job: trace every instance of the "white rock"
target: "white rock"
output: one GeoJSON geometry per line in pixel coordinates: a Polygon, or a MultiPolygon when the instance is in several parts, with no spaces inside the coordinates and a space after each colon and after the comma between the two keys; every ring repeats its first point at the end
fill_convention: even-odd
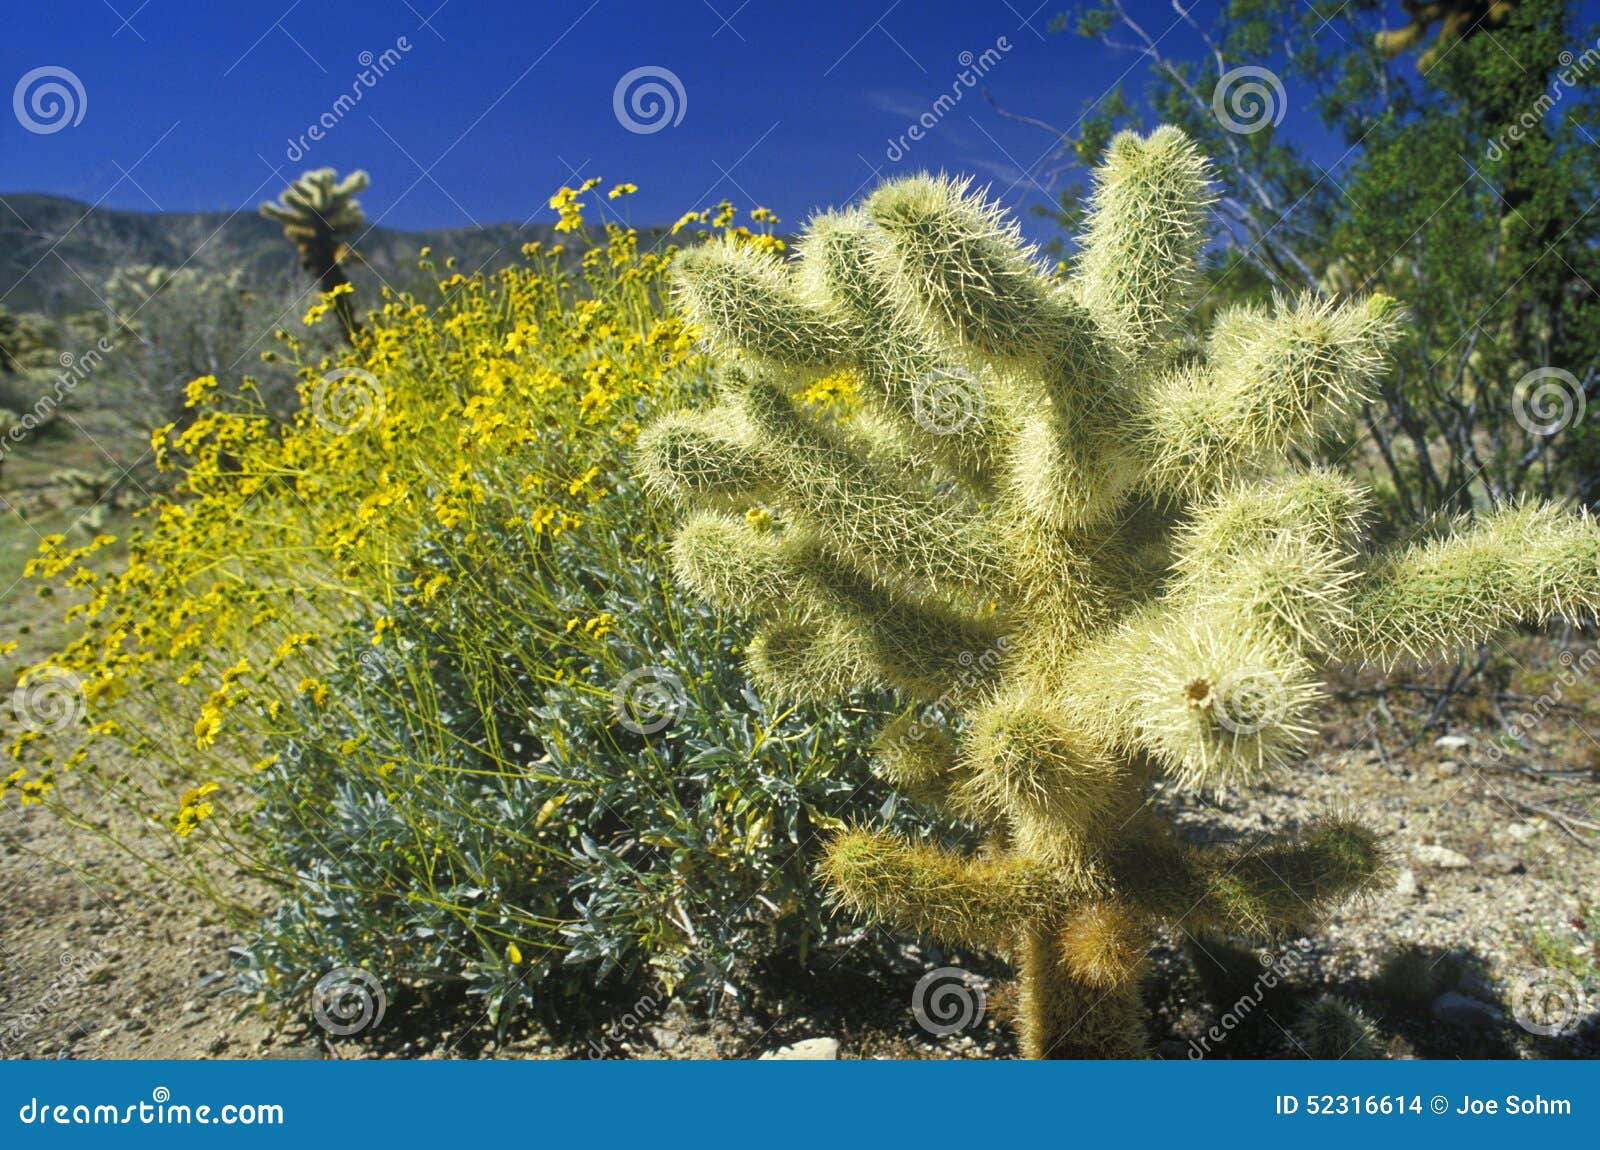
{"type": "Polygon", "coordinates": [[[1425,845],[1414,848],[1413,854],[1420,863],[1440,869],[1463,869],[1472,866],[1471,860],[1465,855],[1450,848],[1438,845],[1425,845]]]}
{"type": "Polygon", "coordinates": [[[761,1054],[758,1060],[837,1060],[839,1052],[839,1041],[832,1038],[815,1038],[804,1040],[761,1054]]]}
{"type": "Polygon", "coordinates": [[[1436,739],[1434,745],[1440,749],[1451,750],[1457,750],[1470,746],[1471,740],[1466,737],[1457,735],[1445,735],[1436,739]]]}
{"type": "Polygon", "coordinates": [[[1521,842],[1527,841],[1543,831],[1544,827],[1542,823],[1524,821],[1512,823],[1505,827],[1505,834],[1514,841],[1521,842]]]}
{"type": "Polygon", "coordinates": [[[1418,890],[1418,885],[1414,871],[1407,867],[1399,870],[1396,876],[1395,887],[1395,893],[1402,898],[1407,898],[1415,896],[1418,890]]]}
{"type": "Polygon", "coordinates": [[[1439,996],[1432,1004],[1430,1010],[1434,1018],[1452,1025],[1473,1029],[1491,1029],[1499,1025],[1503,1019],[1502,1011],[1492,1005],[1454,991],[1449,991],[1439,996]]]}

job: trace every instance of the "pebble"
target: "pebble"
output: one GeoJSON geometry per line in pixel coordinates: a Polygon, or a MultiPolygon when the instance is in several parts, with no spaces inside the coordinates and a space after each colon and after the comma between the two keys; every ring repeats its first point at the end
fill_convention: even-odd
{"type": "Polygon", "coordinates": [[[1462,869],[1471,867],[1472,863],[1468,857],[1460,852],[1440,845],[1424,845],[1414,848],[1413,854],[1420,863],[1440,869],[1462,869]]]}
{"type": "Polygon", "coordinates": [[[1436,739],[1434,743],[1435,747],[1446,750],[1458,750],[1469,746],[1471,742],[1469,738],[1458,735],[1444,735],[1436,739]]]}
{"type": "Polygon", "coordinates": [[[1509,824],[1503,829],[1506,836],[1517,842],[1524,842],[1543,832],[1543,824],[1523,821],[1509,824]]]}
{"type": "Polygon", "coordinates": [[[1415,873],[1410,867],[1400,868],[1396,876],[1394,889],[1395,894],[1403,898],[1415,897],[1419,888],[1415,873]]]}
{"type": "Polygon", "coordinates": [[[814,1038],[804,1040],[761,1054],[757,1060],[837,1060],[839,1052],[839,1041],[832,1038],[814,1038]]]}
{"type": "Polygon", "coordinates": [[[1500,853],[1492,853],[1482,857],[1478,862],[1481,867],[1492,872],[1507,875],[1526,873],[1526,869],[1521,860],[1511,855],[1500,853]]]}

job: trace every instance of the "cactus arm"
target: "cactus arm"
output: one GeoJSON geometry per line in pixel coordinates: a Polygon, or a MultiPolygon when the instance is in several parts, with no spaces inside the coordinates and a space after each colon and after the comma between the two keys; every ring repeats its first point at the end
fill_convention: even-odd
{"type": "Polygon", "coordinates": [[[1180,130],[1162,127],[1145,140],[1130,132],[1119,133],[1108,146],[1105,163],[1096,174],[1081,251],[1073,279],[1074,288],[1103,331],[1131,356],[1141,356],[1171,336],[1185,313],[1199,281],[1199,256],[1204,241],[1207,210],[1213,198],[1207,161],[1180,130]]]}
{"type": "Polygon", "coordinates": [[[960,787],[964,808],[983,813],[987,822],[1001,821],[1009,815],[1054,825],[1061,832],[1081,835],[1112,811],[1126,781],[1127,767],[1084,732],[1072,726],[1057,708],[1038,698],[1011,696],[992,702],[977,713],[966,750],[967,775],[960,787]]]}
{"type": "Polygon", "coordinates": [[[990,666],[980,656],[996,649],[1001,633],[994,620],[974,617],[937,601],[900,590],[884,589],[825,548],[809,549],[801,561],[805,576],[820,597],[860,634],[862,646],[881,673],[881,681],[928,701],[936,700],[976,668],[990,666]]]}
{"type": "Polygon", "coordinates": [[[1010,359],[1034,356],[1063,341],[1063,327],[1069,331],[1082,322],[1040,273],[1037,255],[1022,240],[1016,224],[1004,218],[998,207],[971,193],[968,181],[921,175],[884,185],[868,199],[866,211],[892,242],[899,300],[910,325],[935,330],[984,354],[1010,359]]]}
{"type": "Polygon", "coordinates": [[[758,531],[740,518],[716,511],[699,511],[687,518],[671,542],[673,571],[680,582],[699,597],[719,607],[762,617],[772,617],[802,600],[805,589],[804,575],[784,537],[773,531],[758,531]]]}
{"type": "Polygon", "coordinates": [[[840,322],[802,297],[779,259],[748,244],[736,244],[731,238],[719,243],[709,243],[682,253],[673,265],[679,305],[720,351],[740,351],[772,363],[799,368],[825,368],[841,362],[849,353],[852,333],[840,322]]]}
{"type": "Polygon", "coordinates": [[[993,482],[997,411],[992,410],[987,389],[962,369],[939,342],[908,322],[897,308],[890,253],[881,233],[863,212],[827,213],[816,218],[801,246],[798,275],[813,297],[832,300],[857,332],[852,363],[868,401],[941,466],[980,491],[987,491],[993,482]]]}
{"type": "Polygon", "coordinates": [[[789,620],[767,624],[756,632],[747,650],[747,663],[753,682],[761,689],[782,698],[817,703],[837,699],[855,690],[879,684],[879,675],[855,630],[835,618],[789,620]]]}
{"type": "Polygon", "coordinates": [[[1339,304],[1303,298],[1293,302],[1280,300],[1272,312],[1249,306],[1234,307],[1219,317],[1207,345],[1205,363],[1182,363],[1158,375],[1145,398],[1140,427],[1141,455],[1150,460],[1149,482],[1155,489],[1189,497],[1199,496],[1233,479],[1254,477],[1295,450],[1310,449],[1331,421],[1368,400],[1386,348],[1398,332],[1394,304],[1380,296],[1361,304],[1339,304]]]}
{"type": "Polygon", "coordinates": [[[1358,588],[1354,606],[1353,636],[1348,654],[1387,665],[1401,658],[1425,659],[1448,655],[1486,640],[1519,622],[1542,623],[1559,616],[1575,621],[1600,609],[1600,530],[1588,514],[1569,514],[1542,503],[1509,507],[1480,520],[1475,527],[1444,539],[1412,545],[1379,556],[1358,588]]]}
{"type": "Polygon", "coordinates": [[[995,548],[970,509],[932,493],[910,489],[871,465],[843,434],[806,417],[774,384],[752,379],[739,396],[750,423],[761,433],[785,500],[795,516],[841,552],[857,556],[878,580],[893,585],[907,578],[930,581],[937,588],[992,589],[1003,574],[995,548]]]}
{"type": "Polygon", "coordinates": [[[950,789],[958,772],[958,752],[956,740],[948,726],[938,719],[911,711],[900,715],[886,724],[873,744],[873,767],[875,772],[897,790],[918,802],[937,807],[948,805],[950,789]]]}
{"type": "Polygon", "coordinates": [[[708,411],[677,413],[652,423],[640,436],[637,452],[639,469],[646,486],[658,495],[680,504],[718,502],[728,506],[754,503],[775,484],[779,474],[760,453],[738,410],[716,407],[708,411]]]}
{"type": "Polygon", "coordinates": [[[1009,950],[1026,924],[1041,917],[1057,918],[1075,893],[1046,869],[1018,857],[989,858],[954,854],[937,847],[911,843],[891,833],[857,829],[840,833],[829,844],[820,868],[825,881],[843,908],[869,921],[890,923],[952,945],[965,945],[998,950],[1009,950]]]}

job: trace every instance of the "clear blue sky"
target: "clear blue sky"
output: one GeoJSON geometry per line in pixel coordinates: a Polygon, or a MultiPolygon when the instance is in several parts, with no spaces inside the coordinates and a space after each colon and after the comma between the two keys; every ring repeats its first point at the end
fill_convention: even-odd
{"type": "MultiPolygon", "coordinates": [[[[15,115],[0,116],[0,191],[44,191],[131,210],[251,209],[305,167],[367,168],[374,186],[364,198],[370,220],[403,229],[554,217],[544,203],[558,186],[592,175],[641,185],[630,207],[635,223],[667,221],[722,198],[767,204],[794,225],[813,207],[847,201],[877,176],[926,167],[971,172],[995,184],[1015,206],[1044,199],[1022,176],[1050,143],[1044,133],[1001,119],[974,89],[896,159],[890,144],[958,82],[965,63],[994,48],[983,84],[1009,107],[1065,124],[1139,62],[1047,28],[1063,0],[946,3],[743,0],[569,0],[560,4],[481,0],[404,0],[179,2],[175,0],[9,0],[0,60],[5,92],[36,67],[68,68],[85,93],[81,121],[47,134],[25,131],[15,115]],[[671,123],[653,132],[629,132],[613,110],[618,81],[636,68],[667,69],[682,87],[671,123]],[[359,82],[364,62],[395,48],[392,65],[367,88],[359,82]],[[324,139],[290,147],[326,113],[339,117],[324,139]],[[334,102],[361,86],[360,103],[340,115],[334,102]]],[[[1174,23],[1168,0],[1130,0],[1153,33],[1174,23]]],[[[1193,49],[1181,27],[1166,42],[1181,54],[1193,49]]],[[[1316,149],[1318,134],[1304,114],[1299,129],[1316,149]]]]}

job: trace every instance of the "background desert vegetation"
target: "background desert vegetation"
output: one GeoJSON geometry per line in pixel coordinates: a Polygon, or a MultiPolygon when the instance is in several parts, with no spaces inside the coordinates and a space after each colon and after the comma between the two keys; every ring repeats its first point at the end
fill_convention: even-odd
{"type": "MultiPolygon", "coordinates": [[[[813,1056],[991,1057],[1018,1053],[1010,1023],[1037,1008],[1003,946],[902,913],[864,919],[873,899],[820,878],[829,842],[897,842],[953,857],[983,850],[995,803],[942,803],[880,737],[887,718],[965,721],[912,676],[797,702],[747,593],[691,595],[673,533],[685,517],[637,449],[651,424],[727,397],[730,340],[705,301],[673,294],[674,260],[700,244],[762,270],[823,242],[752,201],[693,203],[651,227],[629,225],[633,183],[579,177],[528,205],[533,222],[411,233],[367,220],[365,175],[311,169],[269,213],[139,213],[34,193],[0,195],[0,663],[8,694],[1,868],[14,904],[0,925],[0,1040],[8,1055],[742,1057],[806,1039],[813,1056]]],[[[1372,492],[1356,548],[1420,546],[1456,531],[1543,522],[1518,509],[1537,499],[1577,516],[1596,508],[1596,428],[1600,29],[1558,0],[1430,5],[1414,19],[1377,0],[1156,8],[1113,1],[1064,12],[1038,50],[1084,36],[1141,63],[1127,84],[1073,107],[1037,107],[996,69],[961,105],[978,122],[1023,122],[1039,135],[1030,231],[1041,285],[1108,275],[1088,192],[1119,131],[1173,124],[1210,163],[1215,198],[1185,226],[1197,272],[1151,345],[1193,346],[1239,308],[1290,309],[1382,325],[1384,359],[1324,424],[1281,445],[1296,469],[1339,468],[1372,492]],[[1331,168],[1303,140],[1308,127],[1337,143],[1331,168]]],[[[1321,918],[1169,915],[1122,930],[1113,906],[1082,937],[1136,937],[1137,963],[1094,949],[1126,1004],[1115,1047],[1165,1057],[1594,1056],[1600,953],[1592,894],[1600,880],[1595,636],[1577,594],[1532,626],[1376,667],[1333,669],[1289,746],[1255,758],[1276,769],[1152,779],[1140,800],[1183,851],[1245,861],[1358,818],[1385,864],[1370,883],[1324,883],[1321,918]]],[[[884,409],[864,361],[808,367],[783,410],[832,436],[878,426],[884,409]]],[[[732,482],[732,455],[717,466],[728,495],[699,526],[776,548],[797,536],[783,484],[732,482]]],[[[1504,529],[1497,556],[1523,555],[1527,535],[1504,529]]]]}

